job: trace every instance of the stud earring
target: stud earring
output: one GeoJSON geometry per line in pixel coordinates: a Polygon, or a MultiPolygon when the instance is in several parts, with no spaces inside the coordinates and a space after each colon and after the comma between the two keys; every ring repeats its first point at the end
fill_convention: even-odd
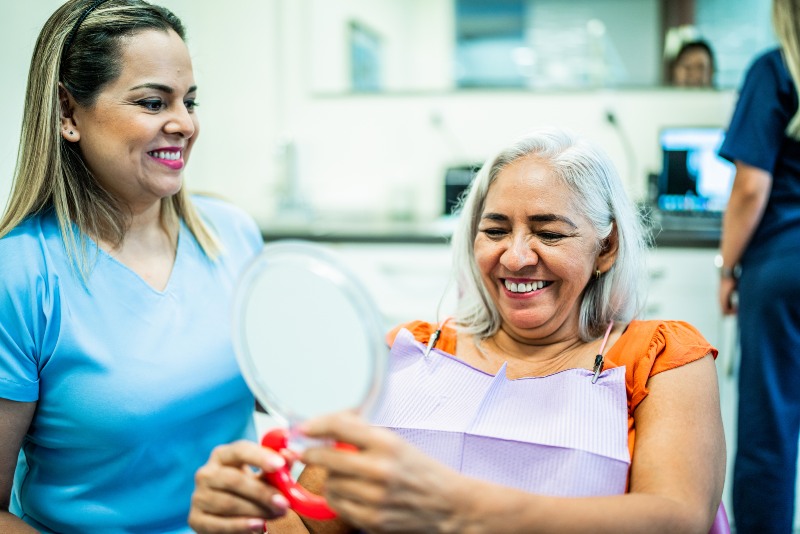
{"type": "Polygon", "coordinates": [[[599,269],[595,271],[595,279],[598,281],[602,273],[599,269]]]}

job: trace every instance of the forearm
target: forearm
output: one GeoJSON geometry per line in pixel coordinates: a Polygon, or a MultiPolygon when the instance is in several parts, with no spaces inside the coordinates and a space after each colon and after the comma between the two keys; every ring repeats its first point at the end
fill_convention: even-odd
{"type": "Polygon", "coordinates": [[[708,533],[715,512],[700,506],[666,498],[662,496],[638,493],[604,497],[568,498],[550,497],[531,494],[476,481],[458,486],[463,493],[454,499],[458,506],[453,523],[443,528],[442,532],[459,532],[471,534],[534,532],[543,534],[652,532],[669,533],[708,533]]]}
{"type": "Polygon", "coordinates": [[[17,516],[8,512],[0,512],[0,532],[7,534],[36,534],[37,531],[17,516]]]}
{"type": "Polygon", "coordinates": [[[274,520],[267,521],[268,532],[271,534],[309,534],[309,530],[298,515],[292,511],[290,511],[284,516],[274,520]]]}
{"type": "Polygon", "coordinates": [[[267,521],[268,530],[269,534],[345,534],[353,531],[353,528],[336,519],[323,521],[318,521],[303,519],[293,511],[289,511],[286,515],[275,520],[267,521]]]}
{"type": "Polygon", "coordinates": [[[737,177],[733,187],[723,220],[721,241],[720,248],[724,266],[732,267],[738,264],[760,221],[767,203],[771,181],[771,175],[765,171],[737,163],[737,177]]]}
{"type": "Polygon", "coordinates": [[[763,209],[759,210],[755,203],[740,201],[733,205],[729,204],[723,219],[722,233],[720,244],[720,253],[725,267],[732,267],[738,264],[759,222],[763,209]]]}

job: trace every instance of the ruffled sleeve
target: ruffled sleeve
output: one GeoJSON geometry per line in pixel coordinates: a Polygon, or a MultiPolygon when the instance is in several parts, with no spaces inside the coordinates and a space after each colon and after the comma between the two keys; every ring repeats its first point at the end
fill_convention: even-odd
{"type": "MultiPolygon", "coordinates": [[[[410,331],[417,342],[428,343],[432,334],[436,331],[438,325],[434,323],[430,323],[423,321],[412,321],[412,322],[401,324],[395,327],[387,334],[386,339],[387,343],[391,348],[398,332],[404,328],[410,331]]],[[[449,354],[455,354],[456,342],[456,329],[445,326],[436,344],[436,348],[449,354]]]]}
{"type": "Polygon", "coordinates": [[[607,354],[606,358],[616,366],[626,366],[626,384],[629,403],[629,414],[633,414],[636,408],[649,393],[647,382],[650,377],[662,372],[679,367],[700,359],[710,353],[716,359],[718,352],[702,335],[697,329],[688,323],[680,321],[633,321],[607,354]]]}

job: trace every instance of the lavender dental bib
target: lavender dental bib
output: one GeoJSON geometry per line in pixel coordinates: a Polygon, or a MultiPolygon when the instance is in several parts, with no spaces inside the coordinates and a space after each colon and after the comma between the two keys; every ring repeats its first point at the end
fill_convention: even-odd
{"type": "Polygon", "coordinates": [[[425,358],[425,345],[416,341],[407,329],[398,333],[390,354],[389,371],[384,394],[371,419],[374,424],[392,429],[430,456],[466,475],[531,492],[556,496],[587,496],[625,493],[630,459],[628,444],[628,416],[624,366],[603,371],[594,385],[591,380],[593,375],[588,369],[571,369],[548,376],[510,380],[505,377],[505,363],[495,377],[485,373],[444,352],[434,350],[425,358]]]}

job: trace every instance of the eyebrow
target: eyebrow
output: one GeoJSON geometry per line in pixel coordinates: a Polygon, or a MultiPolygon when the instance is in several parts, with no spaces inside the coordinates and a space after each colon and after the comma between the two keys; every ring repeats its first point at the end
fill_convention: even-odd
{"type": "MultiPolygon", "coordinates": [[[[152,89],[163,92],[168,94],[172,94],[175,92],[173,88],[167,85],[155,83],[144,83],[130,88],[131,91],[141,89],[152,89]]],[[[197,91],[197,85],[192,85],[187,92],[187,94],[197,91]]]]}
{"type": "MultiPolygon", "coordinates": [[[[539,214],[528,216],[528,222],[562,222],[569,225],[573,228],[577,228],[577,225],[570,219],[566,217],[554,214],[539,214]]],[[[483,214],[482,219],[490,220],[500,222],[508,222],[509,218],[505,215],[498,213],[490,213],[483,214]]]]}

